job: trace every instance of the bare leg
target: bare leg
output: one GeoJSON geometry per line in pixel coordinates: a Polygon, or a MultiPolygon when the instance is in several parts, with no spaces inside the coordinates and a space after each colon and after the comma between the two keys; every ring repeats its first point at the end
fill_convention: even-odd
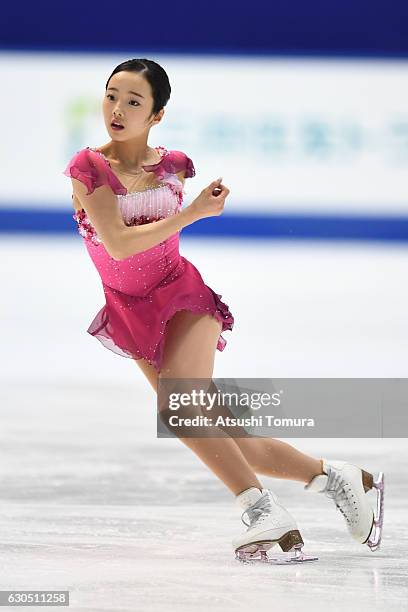
{"type": "MultiPolygon", "coordinates": [[[[323,473],[323,460],[306,455],[287,443],[277,439],[272,438],[248,436],[245,430],[240,427],[226,427],[225,432],[231,435],[243,453],[255,472],[273,477],[300,481],[308,483],[315,475],[323,473]]],[[[234,416],[227,407],[217,403],[214,407],[217,416],[234,416]]],[[[212,380],[210,390],[217,398],[217,387],[212,380]]]]}
{"type": "Polygon", "coordinates": [[[269,438],[233,438],[238,445],[255,472],[265,475],[277,478],[293,480],[308,483],[315,475],[323,473],[322,468],[322,460],[306,455],[289,444],[280,440],[269,438]]]}
{"type": "MultiPolygon", "coordinates": [[[[176,313],[167,325],[162,367],[158,377],[171,378],[212,378],[216,345],[222,325],[211,315],[194,314],[187,310],[183,310],[176,313]]],[[[235,495],[251,487],[263,488],[238,445],[230,437],[208,438],[196,438],[178,437],[182,442],[191,449],[230,490],[235,495]]],[[[140,364],[144,370],[148,370],[150,366],[140,364]]]]}
{"type": "MultiPolygon", "coordinates": [[[[307,455],[299,451],[289,444],[273,438],[235,437],[223,439],[231,446],[231,441],[237,446],[254,472],[268,476],[308,483],[314,475],[322,473],[322,467],[321,460],[307,455]]],[[[142,359],[135,360],[156,392],[158,385],[158,374],[155,368],[142,359]]],[[[183,364],[187,364],[186,354],[181,351],[179,358],[183,364]]],[[[208,360],[213,364],[214,353],[210,353],[208,360]]],[[[194,374],[194,377],[207,377],[207,374],[194,374]]],[[[221,439],[213,439],[213,442],[222,442],[221,439]]],[[[252,487],[261,485],[248,485],[252,487]]],[[[188,441],[183,438],[184,443],[188,441]]]]}

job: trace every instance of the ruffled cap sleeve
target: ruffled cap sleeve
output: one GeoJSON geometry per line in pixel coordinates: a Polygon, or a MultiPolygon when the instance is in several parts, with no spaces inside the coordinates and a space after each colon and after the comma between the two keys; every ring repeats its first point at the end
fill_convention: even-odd
{"type": "Polygon", "coordinates": [[[168,151],[162,147],[158,147],[165,151],[159,163],[143,166],[143,169],[147,172],[154,172],[157,179],[163,181],[169,180],[167,179],[183,170],[185,178],[190,178],[195,176],[196,172],[192,161],[183,151],[173,150],[168,151]]]}
{"type": "Polygon", "coordinates": [[[69,162],[63,173],[65,176],[79,180],[87,187],[87,195],[90,195],[98,187],[105,185],[109,186],[115,194],[126,195],[127,191],[119,181],[115,175],[110,170],[107,163],[102,156],[87,147],[76,153],[69,162]]]}

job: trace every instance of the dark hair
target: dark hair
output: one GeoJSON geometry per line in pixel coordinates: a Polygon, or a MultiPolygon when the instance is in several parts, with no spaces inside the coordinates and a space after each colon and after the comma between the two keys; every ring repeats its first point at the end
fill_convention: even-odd
{"type": "Polygon", "coordinates": [[[104,90],[108,88],[109,82],[112,76],[117,73],[123,71],[129,71],[141,73],[151,86],[153,99],[154,101],[151,115],[158,113],[167,103],[170,97],[171,88],[167,73],[159,64],[152,60],[141,58],[127,60],[116,66],[109,77],[104,90]]]}

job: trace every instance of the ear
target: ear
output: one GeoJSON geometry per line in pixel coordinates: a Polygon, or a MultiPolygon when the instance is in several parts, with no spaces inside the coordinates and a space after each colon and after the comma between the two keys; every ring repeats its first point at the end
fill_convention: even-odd
{"type": "Polygon", "coordinates": [[[155,124],[156,126],[161,121],[164,114],[165,110],[163,107],[155,116],[154,121],[153,119],[152,128],[155,124]]]}

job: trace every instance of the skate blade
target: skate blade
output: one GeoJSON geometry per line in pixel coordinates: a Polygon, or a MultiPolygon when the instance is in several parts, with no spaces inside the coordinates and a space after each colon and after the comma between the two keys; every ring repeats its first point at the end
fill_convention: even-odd
{"type": "Polygon", "coordinates": [[[372,483],[377,492],[377,498],[376,511],[374,517],[372,529],[366,542],[371,551],[374,552],[379,548],[381,542],[384,514],[384,494],[385,490],[384,485],[384,472],[379,472],[377,479],[372,483]]]}
{"type": "MultiPolygon", "coordinates": [[[[307,555],[302,552],[302,545],[298,544],[293,546],[289,551],[270,557],[267,552],[275,543],[259,543],[256,551],[250,551],[243,549],[236,551],[236,559],[245,564],[266,563],[276,565],[298,564],[308,561],[313,561],[318,560],[318,557],[307,555]]],[[[251,549],[253,549],[255,545],[251,545],[251,549]]]]}

